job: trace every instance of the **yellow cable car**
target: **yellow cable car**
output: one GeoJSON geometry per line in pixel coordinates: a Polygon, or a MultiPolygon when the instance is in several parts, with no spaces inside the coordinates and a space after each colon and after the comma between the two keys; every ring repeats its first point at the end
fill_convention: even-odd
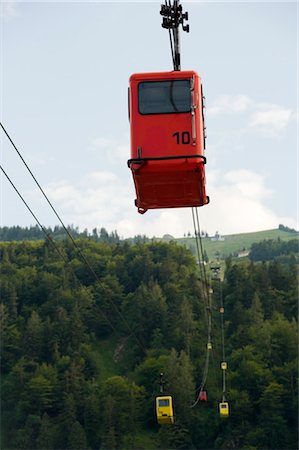
{"type": "Polygon", "coordinates": [[[159,396],[157,397],[156,398],[156,412],[157,420],[159,424],[170,424],[174,423],[173,407],[172,402],[172,397],[170,396],[159,396]]]}
{"type": "Polygon", "coordinates": [[[229,407],[228,402],[223,402],[219,404],[219,408],[220,416],[223,417],[228,417],[229,415],[229,407]]]}

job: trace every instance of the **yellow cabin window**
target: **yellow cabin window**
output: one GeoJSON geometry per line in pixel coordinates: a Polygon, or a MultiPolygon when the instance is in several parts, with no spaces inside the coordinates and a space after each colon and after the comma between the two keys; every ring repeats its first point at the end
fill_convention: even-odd
{"type": "Polygon", "coordinates": [[[169,407],[169,399],[159,399],[158,401],[159,407],[169,407]]]}

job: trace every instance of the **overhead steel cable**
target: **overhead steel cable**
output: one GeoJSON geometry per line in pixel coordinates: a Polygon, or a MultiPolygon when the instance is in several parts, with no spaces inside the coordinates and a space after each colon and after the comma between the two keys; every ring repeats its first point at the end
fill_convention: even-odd
{"type": "MultiPolygon", "coordinates": [[[[222,286],[220,276],[219,278],[219,283],[220,299],[220,303],[221,323],[221,331],[222,351],[222,363],[220,364],[225,364],[225,368],[226,366],[225,345],[224,324],[224,306],[223,299],[222,286]]],[[[226,388],[226,369],[222,368],[222,402],[226,401],[225,400],[226,388]]]]}
{"type": "MultiPolygon", "coordinates": [[[[70,263],[69,259],[65,257],[65,256],[60,250],[58,246],[46,229],[41,223],[28,204],[11,179],[1,165],[0,164],[0,168],[7,179],[28,210],[42,230],[46,237],[60,257],[66,264],[70,263]]],[[[100,307],[99,310],[102,315],[107,322],[109,324],[113,331],[117,333],[117,331],[110,320],[103,311],[102,311],[100,307]]],[[[78,281],[82,288],[86,288],[81,282],[78,278],[73,269],[71,268],[72,272],[76,279],[78,281]]]]}
{"type": "MultiPolygon", "coordinates": [[[[79,247],[71,234],[63,222],[56,210],[52,204],[38,181],[34,175],[23,157],[10,136],[1,122],[0,123],[1,127],[7,137],[20,158],[33,179],[46,200],[49,205],[61,224],[66,233],[69,237],[72,243],[78,252],[79,255],[86,266],[94,277],[97,282],[101,283],[100,279],[79,247]]],[[[126,328],[135,339],[141,349],[145,352],[145,349],[141,342],[131,328],[126,320],[122,315],[119,310],[111,299],[109,299],[110,304],[111,304],[118,315],[120,317],[126,328]]],[[[2,172],[3,170],[1,166],[2,172]]]]}
{"type": "Polygon", "coordinates": [[[0,168],[7,179],[24,204],[31,214],[44,233],[47,238],[51,243],[51,244],[55,246],[56,251],[58,251],[59,256],[66,260],[64,255],[62,254],[50,235],[47,231],[46,229],[40,222],[19,191],[12,181],[11,179],[1,165],[0,164],[0,168]]]}
{"type": "MultiPolygon", "coordinates": [[[[221,313],[221,329],[222,347],[222,358],[224,362],[225,360],[225,354],[224,329],[224,313],[225,312],[221,313]]],[[[220,288],[219,286],[220,292],[220,307],[224,312],[224,307],[222,289],[221,281],[219,278],[219,282],[220,288]]]]}
{"type": "Polygon", "coordinates": [[[171,52],[173,65],[175,68],[175,60],[174,53],[173,44],[173,40],[170,28],[169,30],[169,36],[170,42],[171,52]]]}
{"type": "Polygon", "coordinates": [[[206,303],[206,308],[209,309],[211,308],[210,302],[209,287],[205,266],[204,261],[204,254],[202,241],[201,236],[201,230],[200,228],[198,212],[196,208],[192,208],[192,216],[194,228],[194,232],[197,252],[198,264],[200,272],[200,280],[202,284],[202,291],[204,295],[204,299],[206,303]]]}
{"type": "MultiPolygon", "coordinates": [[[[195,212],[196,218],[197,226],[199,241],[200,248],[202,257],[203,265],[204,280],[206,289],[206,294],[208,294],[209,285],[207,277],[207,275],[204,263],[204,253],[201,235],[201,231],[200,227],[198,210],[199,209],[195,208],[195,212]]],[[[208,295],[207,296],[208,298],[208,295]]]]}
{"type": "Polygon", "coordinates": [[[197,236],[199,231],[197,229],[195,218],[194,209],[196,208],[192,208],[192,215],[194,230],[196,247],[198,263],[198,265],[200,273],[200,279],[202,284],[203,282],[204,276],[201,261],[201,255],[200,248],[198,240],[198,236],[197,236]]]}
{"type": "Polygon", "coordinates": [[[220,306],[219,307],[219,311],[221,315],[220,321],[221,335],[221,357],[222,383],[222,402],[225,402],[226,386],[226,376],[227,364],[225,354],[225,345],[224,322],[224,306],[222,288],[221,278],[220,271],[220,266],[215,266],[211,268],[214,274],[214,279],[219,282],[219,302],[220,306]]]}
{"type": "Polygon", "coordinates": [[[201,392],[202,392],[206,383],[209,369],[210,353],[212,348],[211,343],[211,333],[212,323],[211,308],[212,310],[211,299],[207,278],[207,276],[204,264],[204,256],[199,219],[198,212],[196,208],[192,208],[192,215],[196,245],[198,264],[200,272],[202,289],[205,305],[205,309],[207,325],[207,338],[206,353],[205,362],[200,385],[196,392],[199,391],[199,392],[195,401],[190,407],[191,408],[195,407],[198,403],[200,399],[201,392]]]}
{"type": "MultiPolygon", "coordinates": [[[[0,121],[0,125],[5,134],[15,150],[20,158],[33,179],[44,197],[49,205],[62,226],[64,230],[71,240],[73,244],[80,253],[80,250],[75,241],[73,237],[65,225],[54,207],[43,189],[38,181],[34,175],[23,157],[10,136],[6,130],[1,122],[0,121]]],[[[84,255],[83,258],[85,258],[84,255]]]]}

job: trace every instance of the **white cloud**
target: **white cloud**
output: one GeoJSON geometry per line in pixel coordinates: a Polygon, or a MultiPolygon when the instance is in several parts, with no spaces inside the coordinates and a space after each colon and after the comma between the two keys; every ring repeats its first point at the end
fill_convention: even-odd
{"type": "Polygon", "coordinates": [[[256,231],[266,229],[277,228],[279,223],[283,223],[295,228],[296,226],[295,220],[289,217],[281,217],[265,205],[266,200],[272,196],[272,192],[265,186],[265,178],[261,175],[251,171],[241,169],[221,174],[217,173],[213,175],[209,173],[209,181],[208,188],[211,199],[211,203],[202,209],[202,216],[205,224],[203,228],[218,230],[223,234],[227,234],[256,231]]]}
{"type": "MultiPolygon", "coordinates": [[[[129,177],[125,180],[121,179],[111,172],[92,172],[73,184],[66,180],[50,184],[45,187],[48,196],[58,211],[63,211],[63,220],[65,224],[73,224],[82,229],[86,228],[90,229],[105,227],[109,232],[116,230],[121,237],[131,237],[138,234],[143,235],[161,237],[165,234],[170,234],[176,237],[181,237],[193,229],[191,209],[187,208],[156,210],[150,210],[144,215],[138,214],[134,204],[135,195],[133,182],[129,177]]],[[[265,186],[265,179],[262,175],[243,169],[222,173],[217,171],[209,173],[207,190],[211,200],[210,204],[199,209],[201,228],[211,235],[217,230],[222,234],[229,234],[276,228],[280,222],[296,229],[295,221],[291,218],[279,216],[265,205],[267,199],[272,197],[272,192],[265,186]]]]}
{"type": "Polygon", "coordinates": [[[99,172],[93,172],[84,177],[83,181],[85,185],[105,186],[107,182],[108,183],[116,183],[117,181],[117,177],[114,173],[110,172],[101,172],[97,171],[99,172]]]}
{"type": "Polygon", "coordinates": [[[275,105],[266,105],[262,104],[257,106],[258,109],[252,113],[249,124],[249,126],[255,129],[260,133],[269,136],[274,136],[281,132],[285,130],[292,117],[292,110],[275,105]]]}
{"type": "Polygon", "coordinates": [[[233,186],[234,191],[238,193],[239,196],[242,196],[248,199],[256,200],[257,198],[262,199],[271,196],[271,191],[264,186],[264,177],[260,175],[244,169],[238,169],[240,170],[230,171],[224,174],[223,179],[228,186],[233,186]]]}
{"type": "Polygon", "coordinates": [[[207,114],[211,116],[215,116],[221,114],[246,112],[252,103],[252,102],[248,96],[244,95],[231,96],[229,95],[220,95],[211,106],[207,108],[207,114]]]}
{"type": "Polygon", "coordinates": [[[90,229],[96,226],[102,227],[103,226],[109,229],[114,229],[118,220],[123,214],[129,206],[133,193],[131,188],[123,183],[123,181],[111,172],[92,172],[73,184],[65,180],[48,184],[45,189],[50,201],[57,205],[57,209],[63,211],[64,218],[63,219],[67,224],[72,223],[84,228],[86,227],[90,229]]]}
{"type": "Polygon", "coordinates": [[[255,131],[266,137],[274,137],[285,130],[292,119],[296,118],[296,115],[292,109],[269,103],[260,103],[256,102],[245,95],[229,96],[231,95],[222,95],[215,100],[210,107],[207,107],[207,116],[211,118],[221,115],[233,114],[240,115],[242,112],[247,121],[247,124],[243,131],[255,131]]]}
{"type": "Polygon", "coordinates": [[[118,139],[106,138],[96,138],[91,141],[90,150],[100,158],[104,160],[113,166],[115,166],[115,162],[122,161],[129,159],[130,150],[129,135],[128,133],[122,140],[118,139]]]}
{"type": "Polygon", "coordinates": [[[149,237],[161,237],[165,234],[169,234],[175,237],[182,237],[187,231],[191,230],[192,225],[191,212],[190,208],[155,210],[149,210],[146,214],[142,215],[138,214],[136,208],[132,208],[132,204],[129,209],[125,214],[127,219],[120,220],[117,224],[117,229],[120,235],[125,237],[137,235],[145,235],[149,237]]]}

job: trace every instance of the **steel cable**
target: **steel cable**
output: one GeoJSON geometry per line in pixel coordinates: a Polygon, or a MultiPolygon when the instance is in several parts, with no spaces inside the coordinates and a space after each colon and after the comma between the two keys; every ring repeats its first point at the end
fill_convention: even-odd
{"type": "MultiPolygon", "coordinates": [[[[97,282],[98,281],[101,285],[101,281],[96,273],[75,241],[73,237],[65,225],[44,191],[23,157],[10,136],[1,122],[0,123],[1,127],[7,137],[20,158],[33,179],[46,200],[49,205],[61,224],[66,233],[70,238],[72,243],[78,252],[83,262],[89,270],[97,282]]],[[[112,305],[115,311],[121,319],[124,324],[126,328],[135,339],[141,349],[145,352],[145,348],[135,334],[131,329],[127,321],[122,315],[114,303],[110,298],[109,301],[111,305],[112,305]]],[[[36,221],[36,217],[31,210],[25,200],[24,203],[35,219],[36,221]]],[[[10,181],[12,185],[20,197],[22,198],[20,194],[15,187],[11,181],[10,181]]],[[[9,179],[3,168],[1,165],[1,169],[8,179],[9,179]]],[[[37,223],[41,226],[38,220],[37,223]]]]}

